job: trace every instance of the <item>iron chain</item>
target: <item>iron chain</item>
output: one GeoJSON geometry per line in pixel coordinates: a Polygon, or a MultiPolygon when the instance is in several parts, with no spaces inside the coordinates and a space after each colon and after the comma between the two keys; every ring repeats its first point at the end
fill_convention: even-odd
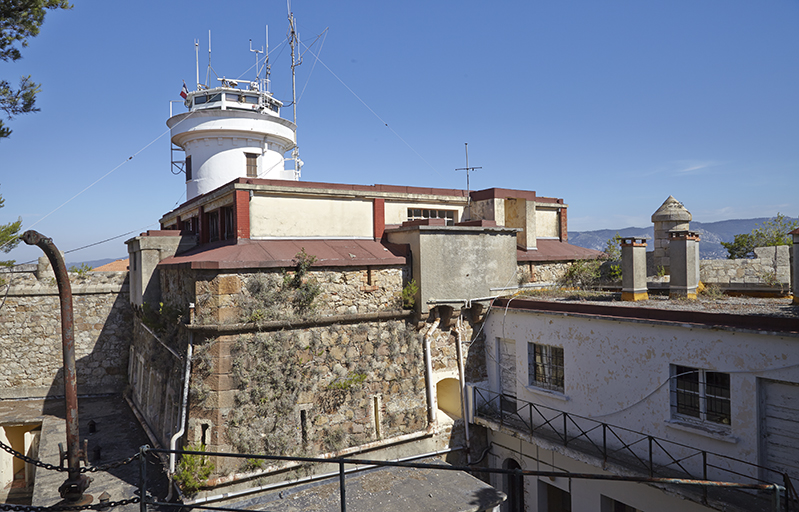
{"type": "Polygon", "coordinates": [[[125,505],[138,503],[142,500],[138,496],[132,498],[115,501],[111,501],[104,503],[98,503],[76,506],[67,506],[69,505],[57,506],[59,505],[48,507],[7,504],[0,504],[0,511],[19,512],[43,512],[93,510],[103,510],[125,505]]]}
{"type": "MultiPolygon", "coordinates": [[[[0,441],[0,448],[17,458],[25,462],[47,470],[53,470],[63,472],[67,472],[69,468],[66,468],[43,462],[25,455],[0,441]]],[[[139,458],[140,454],[137,453],[125,459],[97,466],[80,467],[80,473],[106,471],[128,464],[139,458]]],[[[2,510],[6,510],[4,507],[2,510]]]]}

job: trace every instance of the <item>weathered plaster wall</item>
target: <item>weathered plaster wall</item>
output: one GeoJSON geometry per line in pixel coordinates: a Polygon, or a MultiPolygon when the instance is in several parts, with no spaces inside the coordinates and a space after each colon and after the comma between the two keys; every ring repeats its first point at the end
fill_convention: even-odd
{"type": "Polygon", "coordinates": [[[643,321],[619,321],[598,317],[567,316],[510,310],[505,314],[491,313],[486,323],[486,356],[490,389],[499,390],[497,364],[497,337],[513,340],[516,352],[516,391],[519,399],[576,414],[648,434],[758,464],[758,378],[799,383],[799,340],[796,336],[692,327],[643,321]],[[669,367],[674,364],[730,373],[732,422],[728,429],[712,424],[693,426],[674,421],[671,416],[670,400],[669,367]],[[549,392],[528,384],[528,346],[531,342],[564,348],[565,389],[563,393],[549,392]]]}
{"type": "MultiPolygon", "coordinates": [[[[644,510],[648,512],[670,512],[678,510],[682,512],[707,512],[715,510],[687,500],[671,493],[666,493],[654,487],[635,482],[610,482],[606,480],[597,480],[538,477],[524,477],[523,482],[525,511],[545,510],[546,502],[546,486],[552,486],[571,494],[571,509],[586,512],[605,512],[614,511],[612,507],[603,504],[603,498],[611,498],[637,510],[644,510]]],[[[606,471],[528,442],[521,442],[516,438],[499,432],[489,431],[488,435],[492,448],[488,456],[489,466],[495,468],[504,468],[509,458],[515,460],[523,470],[564,472],[612,475],[611,471],[606,471]]],[[[491,476],[490,483],[496,488],[508,494],[507,478],[495,474],[491,476]]]]}
{"type": "Polygon", "coordinates": [[[286,237],[290,238],[307,237],[333,238],[344,237],[373,238],[373,202],[367,199],[361,200],[352,198],[332,199],[317,198],[311,202],[305,198],[264,196],[255,195],[251,200],[251,238],[274,237],[286,237]]]}
{"type": "MultiPolygon", "coordinates": [[[[0,361],[0,398],[42,397],[48,395],[63,395],[63,368],[60,302],[57,287],[52,273],[29,264],[20,272],[1,272],[0,277],[6,284],[0,286],[0,361]]],[[[84,276],[70,273],[73,302],[74,334],[79,394],[121,392],[127,382],[126,375],[128,348],[131,338],[131,308],[129,302],[127,272],[91,272],[84,276]]]]}

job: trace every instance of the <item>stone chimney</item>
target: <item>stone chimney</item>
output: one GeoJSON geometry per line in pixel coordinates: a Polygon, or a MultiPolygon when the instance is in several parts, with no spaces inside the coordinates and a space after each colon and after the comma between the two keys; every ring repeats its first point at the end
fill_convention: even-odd
{"type": "Polygon", "coordinates": [[[622,290],[621,299],[624,301],[633,301],[648,300],[648,295],[646,272],[646,239],[635,237],[623,237],[621,241],[622,263],[622,290]]]}
{"type": "Polygon", "coordinates": [[[670,270],[671,264],[669,246],[669,231],[687,231],[690,229],[689,224],[692,219],[691,215],[683,205],[672,196],[669,196],[652,216],[651,219],[654,224],[654,244],[653,263],[656,272],[661,265],[667,274],[671,274],[670,270]]]}
{"type": "Polygon", "coordinates": [[[669,232],[671,267],[669,293],[670,298],[681,298],[696,299],[700,273],[699,268],[699,243],[700,239],[697,233],[686,230],[673,230],[669,232]]]}

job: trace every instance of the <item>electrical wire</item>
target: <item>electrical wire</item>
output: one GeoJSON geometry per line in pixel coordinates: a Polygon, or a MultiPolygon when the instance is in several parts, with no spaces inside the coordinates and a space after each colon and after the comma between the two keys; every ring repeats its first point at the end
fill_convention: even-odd
{"type": "Polygon", "coordinates": [[[190,111],[187,116],[182,119],[171,128],[169,128],[163,132],[157,137],[137,151],[132,155],[79,192],[47,214],[42,217],[28,227],[27,229],[31,229],[35,226],[73,200],[78,197],[98,183],[111,174],[130,161],[163,137],[173,129],[192,116],[195,113],[190,111]]]}
{"type": "MultiPolygon", "coordinates": [[[[443,177],[439,171],[431,164],[405,140],[359,96],[337,75],[333,72],[331,68],[324,63],[310,48],[306,46],[307,51],[314,55],[321,64],[359,101],[386,127],[401,141],[414,153],[441,177],[443,177]]],[[[300,43],[305,46],[301,41],[300,43]]]]}
{"type": "MultiPolygon", "coordinates": [[[[297,99],[297,103],[301,100],[305,90],[307,87],[310,80],[312,74],[318,61],[318,56],[314,61],[306,81],[302,89],[298,98],[297,99]]],[[[312,47],[320,37],[324,36],[320,45],[319,54],[321,54],[322,49],[326,40],[328,29],[327,27],[316,39],[311,45],[312,47]]],[[[305,47],[309,49],[311,47],[305,47]]]]}

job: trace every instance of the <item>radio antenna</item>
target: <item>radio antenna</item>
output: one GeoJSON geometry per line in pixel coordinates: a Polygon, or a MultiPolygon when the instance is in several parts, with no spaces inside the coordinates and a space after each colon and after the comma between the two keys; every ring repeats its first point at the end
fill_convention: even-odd
{"type": "Polygon", "coordinates": [[[456,171],[466,171],[467,187],[467,209],[469,209],[469,219],[471,219],[471,215],[470,206],[471,202],[470,189],[469,172],[479,169],[482,169],[482,167],[469,167],[468,147],[468,143],[465,143],[466,161],[466,168],[457,168],[456,171]]]}
{"type": "Polygon", "coordinates": [[[255,53],[255,63],[256,77],[256,81],[257,83],[260,79],[260,73],[258,65],[259,63],[259,59],[258,55],[264,53],[264,49],[262,46],[261,50],[254,50],[252,47],[252,39],[250,39],[249,42],[250,47],[249,51],[255,53]]]}
{"type": "Polygon", "coordinates": [[[297,61],[296,54],[296,44],[299,39],[295,26],[295,21],[293,13],[291,10],[290,0],[287,0],[289,27],[289,41],[291,48],[291,52],[292,88],[293,121],[295,126],[295,146],[292,152],[292,158],[294,162],[295,179],[299,179],[302,165],[302,162],[299,157],[299,152],[296,133],[297,127],[297,112],[296,89],[296,77],[295,68],[302,63],[297,61]]]}
{"type": "Polygon", "coordinates": [[[211,64],[211,32],[209,29],[208,36],[208,67],[206,75],[206,79],[205,83],[206,89],[208,86],[211,69],[212,69],[211,64]]]}

